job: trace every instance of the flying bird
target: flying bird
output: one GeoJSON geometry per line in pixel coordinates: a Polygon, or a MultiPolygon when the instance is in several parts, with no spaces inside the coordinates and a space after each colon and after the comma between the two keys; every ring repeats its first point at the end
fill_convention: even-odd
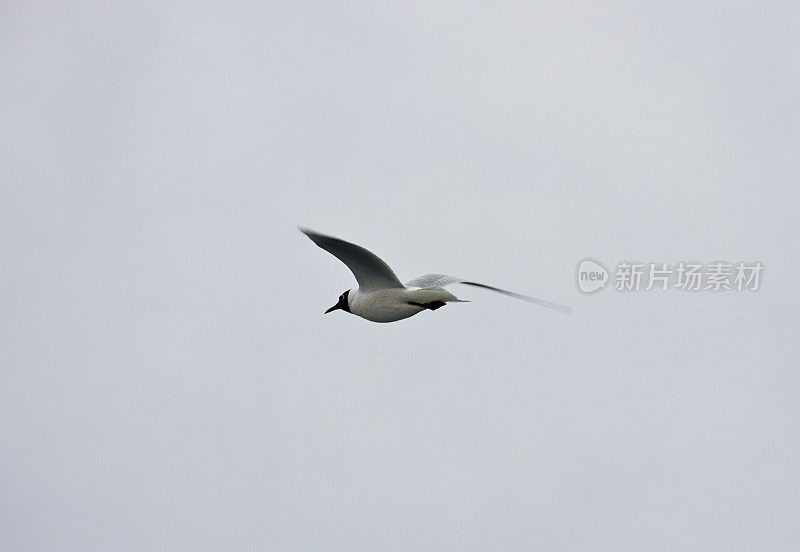
{"type": "Polygon", "coordinates": [[[357,280],[358,288],[345,291],[340,295],[337,303],[325,311],[325,315],[336,310],[342,310],[374,322],[385,323],[405,319],[425,310],[435,311],[450,302],[469,302],[458,299],[444,288],[450,284],[462,284],[490,290],[567,314],[571,314],[571,308],[547,301],[523,295],[491,286],[441,274],[427,274],[402,284],[389,266],[375,254],[362,247],[337,238],[321,234],[304,227],[297,227],[318,246],[335,256],[349,268],[357,280]]]}

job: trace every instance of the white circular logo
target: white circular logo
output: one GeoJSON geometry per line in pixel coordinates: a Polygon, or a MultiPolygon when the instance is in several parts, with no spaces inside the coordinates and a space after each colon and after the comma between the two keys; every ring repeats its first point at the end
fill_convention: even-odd
{"type": "Polygon", "coordinates": [[[579,263],[577,270],[577,280],[578,288],[584,293],[591,293],[604,288],[607,284],[609,275],[607,269],[598,262],[590,259],[585,259],[579,263]]]}

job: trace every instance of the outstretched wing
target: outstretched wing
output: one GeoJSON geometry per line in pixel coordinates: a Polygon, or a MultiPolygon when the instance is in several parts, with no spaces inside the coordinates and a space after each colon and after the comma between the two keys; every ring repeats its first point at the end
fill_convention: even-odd
{"type": "Polygon", "coordinates": [[[389,288],[403,288],[402,284],[388,265],[376,255],[362,247],[334,237],[324,235],[302,227],[297,227],[317,245],[335,256],[347,266],[356,278],[360,290],[367,291],[389,288]]]}
{"type": "Polygon", "coordinates": [[[500,293],[514,298],[545,307],[567,314],[572,314],[572,308],[555,303],[531,297],[506,290],[483,284],[464,280],[460,278],[439,274],[428,274],[414,279],[406,283],[406,287],[412,287],[425,289],[434,288],[443,288],[451,284],[463,284],[486,289],[500,293]]]}
{"type": "Polygon", "coordinates": [[[448,285],[456,283],[463,283],[462,279],[455,277],[439,274],[427,274],[416,278],[406,283],[405,286],[425,289],[436,288],[443,288],[448,285]]]}

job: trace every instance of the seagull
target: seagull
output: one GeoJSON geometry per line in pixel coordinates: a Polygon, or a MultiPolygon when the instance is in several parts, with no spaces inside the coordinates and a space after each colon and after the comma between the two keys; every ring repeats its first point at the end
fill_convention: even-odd
{"type": "Polygon", "coordinates": [[[461,284],[490,290],[567,314],[571,314],[571,308],[491,286],[441,274],[427,274],[402,284],[389,266],[375,254],[355,244],[302,227],[297,227],[318,246],[335,256],[349,268],[357,280],[358,288],[343,292],[335,305],[326,310],[325,314],[338,310],[342,310],[373,322],[386,323],[405,319],[426,310],[435,311],[450,302],[470,302],[459,299],[444,288],[450,284],[461,284]]]}

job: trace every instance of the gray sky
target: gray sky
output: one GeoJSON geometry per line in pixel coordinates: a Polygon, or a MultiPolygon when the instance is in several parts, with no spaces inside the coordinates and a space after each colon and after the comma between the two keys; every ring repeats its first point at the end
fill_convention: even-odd
{"type": "Polygon", "coordinates": [[[0,420],[0,545],[7,550],[224,550],[797,550],[800,545],[800,346],[797,341],[800,208],[800,12],[794,3],[540,5],[516,2],[502,5],[406,3],[398,6],[306,4],[137,4],[13,2],[0,8],[0,140],[2,289],[0,420]],[[354,280],[345,267],[296,231],[297,223],[354,241],[376,251],[406,280],[430,271],[454,274],[574,306],[572,318],[473,288],[456,291],[471,301],[382,326],[340,312],[321,315],[354,280]],[[758,292],[656,292],[579,294],[574,269],[585,256],[605,262],[761,261],[765,268],[758,292]]]}

